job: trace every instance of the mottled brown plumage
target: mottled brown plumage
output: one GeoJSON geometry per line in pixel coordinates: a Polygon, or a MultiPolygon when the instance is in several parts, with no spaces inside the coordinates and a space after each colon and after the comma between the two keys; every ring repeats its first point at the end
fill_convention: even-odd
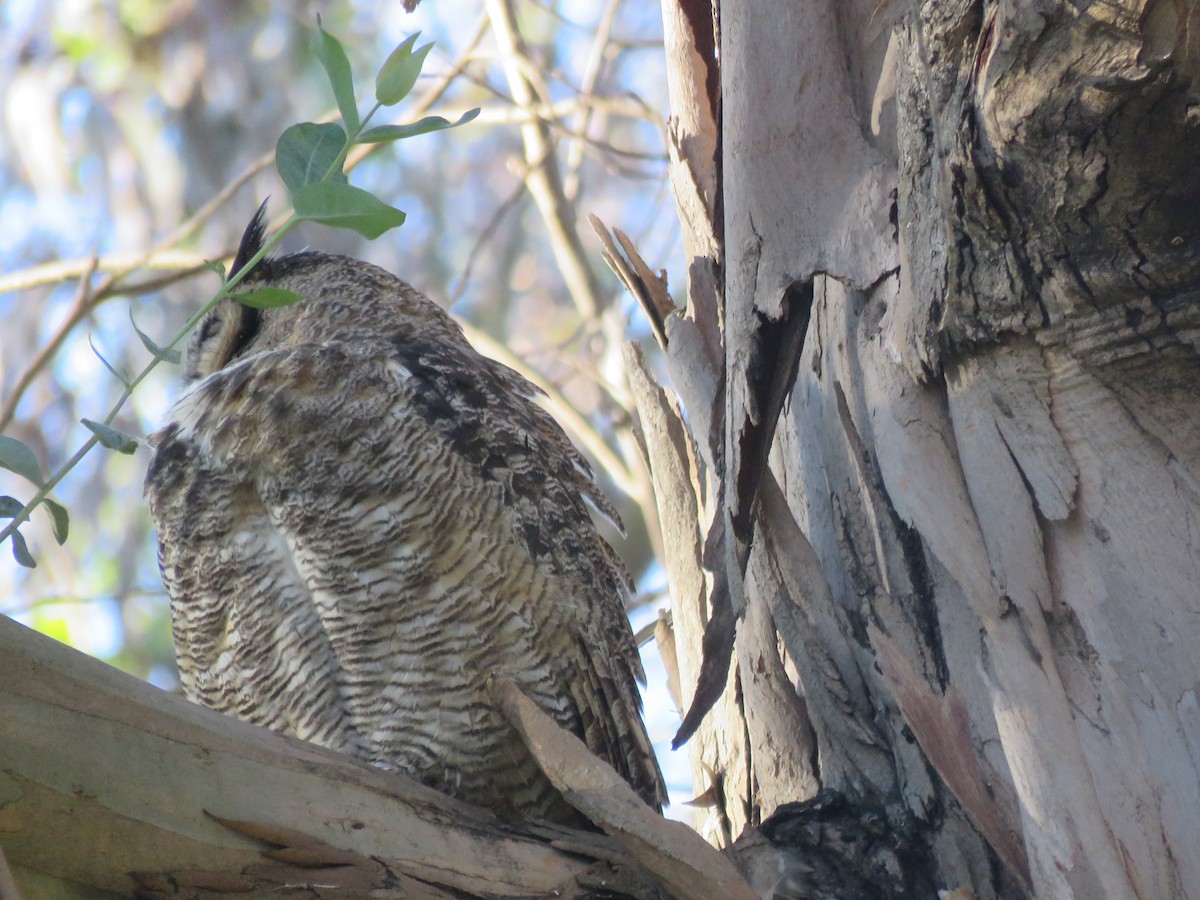
{"type": "MultiPolygon", "coordinates": [[[[172,610],[181,679],[189,697],[218,710],[355,755],[476,803],[568,822],[575,816],[538,770],[517,736],[489,704],[488,683],[494,676],[510,676],[559,723],[581,737],[657,808],[666,794],[640,715],[638,655],[622,608],[629,576],[593,525],[584,500],[615,519],[583,461],[554,421],[530,399],[537,390],[517,373],[474,352],[452,320],[420,292],[377,267],[346,257],[304,253],[258,264],[241,288],[282,287],[305,297],[295,306],[256,311],[226,299],[197,327],[189,344],[185,390],[157,438],[146,485],[172,610]]],[[[252,256],[262,233],[251,225],[238,264],[252,256]]]]}

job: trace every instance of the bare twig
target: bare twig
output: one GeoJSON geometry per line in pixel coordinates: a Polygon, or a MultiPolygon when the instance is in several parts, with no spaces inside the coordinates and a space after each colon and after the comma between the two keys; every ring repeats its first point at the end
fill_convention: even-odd
{"type": "MultiPolygon", "coordinates": [[[[539,118],[521,126],[525,158],[530,167],[526,183],[546,226],[552,251],[569,292],[583,319],[594,319],[603,307],[598,280],[586,257],[574,220],[574,213],[563,191],[561,175],[546,123],[539,118]]],[[[510,91],[517,106],[532,110],[539,104],[529,77],[529,64],[521,48],[510,0],[487,0],[486,7],[502,57],[503,67],[510,91]]]]}
{"type": "Polygon", "coordinates": [[[463,74],[468,63],[475,58],[475,53],[487,32],[489,21],[485,11],[478,16],[473,31],[458,56],[447,71],[440,76],[435,86],[422,94],[416,105],[421,110],[429,109],[440,100],[454,79],[463,74]]]}
{"type": "MultiPolygon", "coordinates": [[[[581,100],[590,100],[598,82],[609,43],[613,24],[620,0],[608,0],[596,29],[580,88],[581,100]]],[[[579,185],[579,170],[583,157],[584,146],[581,139],[575,138],[568,142],[565,158],[565,166],[568,174],[564,182],[564,191],[568,197],[576,197],[579,185]]],[[[585,102],[576,117],[574,130],[581,136],[586,134],[592,117],[592,106],[585,102]]]]}
{"type": "Polygon", "coordinates": [[[81,274],[74,300],[66,318],[51,339],[17,380],[11,395],[0,410],[0,432],[4,429],[12,419],[19,402],[38,373],[54,356],[71,331],[93,306],[90,282],[99,262],[99,258],[94,254],[81,274]]]}
{"type": "Polygon", "coordinates": [[[492,238],[501,222],[525,194],[525,186],[523,180],[499,206],[479,234],[469,253],[462,272],[449,300],[451,306],[458,301],[466,290],[475,262],[483,249],[492,238]]]}
{"type": "Polygon", "coordinates": [[[80,279],[80,286],[70,312],[53,337],[18,378],[10,395],[0,410],[0,431],[10,423],[24,394],[43,369],[52,361],[71,333],[100,302],[121,293],[118,286],[126,276],[141,268],[161,266],[195,268],[203,265],[204,259],[191,254],[181,254],[170,251],[173,246],[185,240],[224,205],[240,188],[273,160],[272,154],[258,159],[179,226],[151,248],[141,253],[124,254],[81,262],[76,261],[63,265],[59,278],[50,280],[57,264],[36,268],[9,277],[13,286],[6,287],[0,280],[0,292],[18,289],[29,277],[29,272],[39,272],[27,286],[55,283],[71,279],[73,270],[80,279]],[[106,260],[108,275],[94,289],[89,286],[90,279],[106,260]]]}
{"type": "Polygon", "coordinates": [[[137,269],[172,271],[203,265],[204,258],[200,253],[166,250],[148,255],[145,251],[124,252],[49,262],[29,267],[0,277],[0,294],[59,284],[98,273],[109,274],[127,272],[137,269]]]}
{"type": "MultiPolygon", "coordinates": [[[[557,120],[573,115],[595,112],[647,121],[661,126],[661,119],[636,97],[630,96],[601,97],[585,95],[550,102],[541,102],[528,107],[514,106],[511,99],[502,97],[503,103],[482,106],[478,121],[495,124],[510,124],[536,122],[540,119],[574,139],[607,146],[605,142],[587,138],[585,130],[579,127],[569,128],[557,120]]],[[[460,107],[445,108],[444,115],[452,119],[469,108],[464,104],[460,107]]],[[[625,151],[626,155],[665,160],[667,154],[646,154],[635,151],[625,151]]]]}

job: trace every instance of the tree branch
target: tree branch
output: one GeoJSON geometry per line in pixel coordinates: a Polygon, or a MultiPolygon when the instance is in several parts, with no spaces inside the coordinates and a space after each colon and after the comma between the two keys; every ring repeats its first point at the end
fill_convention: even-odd
{"type": "MultiPolygon", "coordinates": [[[[530,168],[526,180],[530,193],[544,220],[557,265],[581,316],[586,320],[594,320],[603,307],[596,275],[585,255],[569,204],[563,192],[562,179],[546,123],[540,117],[521,126],[526,161],[530,168]]],[[[530,68],[522,53],[510,0],[487,0],[486,5],[502,55],[502,63],[510,91],[517,106],[531,110],[541,105],[529,79],[530,68]]]]}
{"type": "Polygon", "coordinates": [[[252,867],[262,862],[257,842],[238,836],[205,815],[298,829],[315,840],[425,882],[431,897],[536,896],[563,890],[565,895],[597,857],[556,851],[553,841],[574,837],[573,847],[599,846],[613,859],[627,854],[597,835],[511,824],[402,777],[357,763],[339,754],[226,717],[164,692],[0,616],[0,813],[0,834],[19,885],[24,877],[76,882],[92,889],[128,897],[134,888],[130,873],[174,873],[198,870],[254,881],[252,867]]]}
{"type": "Polygon", "coordinates": [[[537,822],[507,821],[392,773],[366,766],[340,754],[227,717],[169,694],[0,616],[0,833],[14,878],[7,885],[0,867],[0,897],[6,900],[22,885],[108,896],[215,898],[229,894],[339,898],[377,896],[400,887],[408,898],[582,897],[604,884],[612,897],[753,897],[734,865],[681,825],[663,819],[639,801],[617,775],[518,693],[503,693],[502,707],[529,740],[555,786],[614,837],[537,822]]]}

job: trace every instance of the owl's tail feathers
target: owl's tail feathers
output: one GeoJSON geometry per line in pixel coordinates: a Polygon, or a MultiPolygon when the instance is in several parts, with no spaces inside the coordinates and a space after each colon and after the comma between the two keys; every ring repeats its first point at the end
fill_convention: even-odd
{"type": "Polygon", "coordinates": [[[618,758],[618,770],[650,806],[660,812],[668,801],[667,788],[639,708],[628,708],[628,704],[618,698],[612,704],[612,717],[618,730],[618,743],[622,750],[618,758]]]}
{"type": "Polygon", "coordinates": [[[592,753],[609,763],[649,806],[659,813],[667,801],[667,789],[641,714],[641,701],[630,660],[638,661],[636,648],[629,634],[628,656],[594,652],[595,646],[613,646],[614,640],[606,645],[580,640],[578,664],[568,684],[578,722],[577,734],[592,753]]]}

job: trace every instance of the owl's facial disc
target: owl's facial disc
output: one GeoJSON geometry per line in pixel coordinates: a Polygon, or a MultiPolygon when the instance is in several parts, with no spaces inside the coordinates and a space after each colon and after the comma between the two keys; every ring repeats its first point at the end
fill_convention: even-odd
{"type": "MultiPolygon", "coordinates": [[[[241,353],[259,331],[261,324],[261,310],[245,306],[233,298],[225,298],[198,325],[189,339],[185,369],[185,384],[207,376],[223,368],[241,353]]],[[[264,217],[266,205],[264,200],[245,230],[231,269],[231,276],[239,273],[262,248],[265,237],[264,217]]],[[[252,271],[246,273],[247,278],[254,276],[252,271]]]]}
{"type": "Polygon", "coordinates": [[[240,354],[257,333],[260,325],[260,310],[246,307],[233,298],[226,298],[219,303],[199,324],[192,333],[188,345],[185,364],[185,384],[204,378],[222,369],[240,354]]]}

